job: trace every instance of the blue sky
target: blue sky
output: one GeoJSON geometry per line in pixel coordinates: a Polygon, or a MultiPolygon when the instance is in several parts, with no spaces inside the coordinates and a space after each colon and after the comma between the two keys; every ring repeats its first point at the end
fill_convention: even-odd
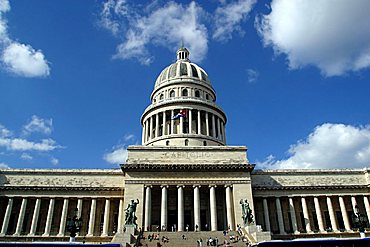
{"type": "Polygon", "coordinates": [[[200,65],[208,74],[218,96],[217,101],[228,117],[226,129],[228,145],[245,145],[249,148],[248,159],[263,169],[290,168],[358,168],[370,166],[370,14],[370,2],[365,0],[349,1],[340,0],[260,1],[243,0],[235,1],[122,1],[54,1],[0,0],[0,168],[115,168],[125,159],[127,145],[141,143],[140,116],[148,105],[156,77],[166,66],[175,61],[175,53],[182,41],[190,51],[190,59],[200,65]]]}

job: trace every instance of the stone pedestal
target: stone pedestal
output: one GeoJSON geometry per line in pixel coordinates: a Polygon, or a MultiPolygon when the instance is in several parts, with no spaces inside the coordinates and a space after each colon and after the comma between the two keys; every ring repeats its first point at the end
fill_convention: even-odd
{"type": "Polygon", "coordinates": [[[122,244],[122,246],[130,247],[134,244],[136,239],[135,236],[137,232],[136,231],[136,226],[134,225],[126,225],[124,226],[125,231],[122,233],[116,233],[111,242],[114,243],[118,243],[122,244]]]}
{"type": "Polygon", "coordinates": [[[269,231],[262,231],[262,227],[259,225],[251,225],[243,227],[245,231],[244,231],[250,240],[251,241],[255,243],[261,242],[264,241],[270,241],[271,239],[271,232],[269,231]]]}

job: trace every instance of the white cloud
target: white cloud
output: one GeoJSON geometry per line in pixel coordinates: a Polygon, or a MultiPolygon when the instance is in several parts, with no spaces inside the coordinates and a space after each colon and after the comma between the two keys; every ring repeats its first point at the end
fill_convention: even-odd
{"type": "Polygon", "coordinates": [[[11,136],[12,134],[13,133],[2,125],[0,123],[0,138],[7,137],[11,136]]]}
{"type": "Polygon", "coordinates": [[[53,157],[51,157],[50,162],[54,165],[55,165],[59,164],[59,160],[53,157]]]}
{"type": "MultiPolygon", "coordinates": [[[[0,169],[9,169],[10,167],[10,166],[4,163],[0,163],[0,169]]],[[[0,7],[1,7],[1,6],[0,5],[0,7]]]]}
{"type": "Polygon", "coordinates": [[[52,139],[43,139],[39,142],[35,142],[20,138],[0,138],[0,147],[4,147],[8,150],[15,151],[37,151],[46,152],[54,150],[58,148],[62,148],[61,146],[57,145],[57,143],[52,139]]]}
{"type": "Polygon", "coordinates": [[[25,134],[29,134],[35,132],[37,132],[45,134],[51,134],[52,130],[53,130],[52,123],[52,119],[42,119],[35,115],[33,115],[30,122],[23,126],[23,133],[25,134]]]}
{"type": "Polygon", "coordinates": [[[126,30],[121,31],[124,35],[124,41],[118,45],[115,58],[126,59],[137,59],[143,64],[149,64],[153,61],[153,57],[148,50],[149,44],[174,50],[179,47],[182,41],[189,49],[191,53],[191,59],[194,61],[201,61],[205,56],[208,50],[207,29],[205,25],[201,23],[201,16],[206,14],[201,7],[194,2],[184,5],[173,2],[169,2],[165,6],[157,8],[149,8],[149,14],[139,14],[139,11],[128,8],[125,1],[120,1],[114,4],[109,1],[103,5],[102,20],[103,26],[115,34],[119,31],[121,27],[127,25],[126,30]],[[116,5],[120,4],[119,11],[116,11],[116,5]]]}
{"type": "Polygon", "coordinates": [[[114,164],[121,164],[126,162],[128,153],[127,154],[127,149],[124,147],[116,147],[112,152],[108,153],[106,153],[103,157],[103,159],[109,163],[114,164]]]}
{"type": "Polygon", "coordinates": [[[290,147],[288,153],[290,157],[284,160],[276,160],[274,156],[270,155],[264,162],[257,162],[259,168],[270,169],[282,169],[287,168],[291,169],[304,168],[343,168],[366,167],[370,167],[370,126],[362,127],[357,127],[349,125],[327,123],[316,127],[314,131],[308,136],[306,140],[300,141],[290,147]]]}
{"type": "Polygon", "coordinates": [[[317,66],[325,76],[329,76],[342,75],[350,71],[356,71],[370,67],[370,30],[369,26],[370,20],[370,1],[366,0],[358,0],[354,1],[342,0],[297,0],[293,1],[285,0],[274,0],[271,4],[271,13],[256,19],[256,27],[266,46],[272,46],[276,54],[286,54],[290,69],[297,69],[309,65],[317,66]]]}
{"type": "Polygon", "coordinates": [[[26,153],[22,153],[21,157],[19,157],[23,160],[31,160],[34,158],[32,156],[26,153]]]}
{"type": "Polygon", "coordinates": [[[217,40],[221,41],[225,41],[231,39],[233,31],[237,31],[242,34],[243,32],[240,26],[241,22],[247,19],[248,15],[256,1],[257,0],[238,0],[240,1],[228,3],[221,6],[216,9],[214,17],[215,21],[215,30],[212,37],[217,40]]]}
{"type": "Polygon", "coordinates": [[[257,70],[251,69],[247,69],[248,81],[250,83],[256,82],[259,76],[259,72],[257,70]]]}
{"type": "Polygon", "coordinates": [[[45,58],[41,50],[36,50],[29,45],[20,43],[11,39],[9,36],[7,29],[7,22],[4,17],[4,13],[10,11],[10,5],[8,0],[0,0],[0,45],[4,48],[1,52],[0,60],[4,68],[10,72],[16,75],[27,77],[44,77],[50,75],[50,68],[48,62],[45,58]]]}
{"type": "Polygon", "coordinates": [[[136,139],[135,135],[133,134],[126,134],[123,139],[124,139],[125,142],[130,141],[132,141],[136,139]]]}

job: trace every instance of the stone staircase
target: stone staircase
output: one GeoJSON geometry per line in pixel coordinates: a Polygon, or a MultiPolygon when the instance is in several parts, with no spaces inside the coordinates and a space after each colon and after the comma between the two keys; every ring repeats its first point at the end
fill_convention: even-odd
{"type": "Polygon", "coordinates": [[[144,238],[140,242],[141,246],[156,247],[158,242],[160,242],[161,246],[166,247],[195,247],[200,246],[197,244],[197,240],[202,239],[203,241],[202,247],[206,247],[207,245],[206,241],[211,237],[213,239],[218,239],[219,245],[217,246],[224,246],[224,240],[228,240],[230,244],[228,246],[233,247],[246,246],[246,243],[240,240],[235,243],[230,243],[230,236],[238,236],[238,233],[234,231],[230,232],[225,236],[224,236],[222,231],[203,231],[199,232],[144,232],[144,238]],[[159,234],[159,240],[154,240],[150,241],[147,236],[153,234],[159,234]],[[161,240],[163,236],[167,237],[170,241],[167,243],[163,243],[161,240]],[[183,239],[182,235],[185,235],[186,239],[183,239]]]}

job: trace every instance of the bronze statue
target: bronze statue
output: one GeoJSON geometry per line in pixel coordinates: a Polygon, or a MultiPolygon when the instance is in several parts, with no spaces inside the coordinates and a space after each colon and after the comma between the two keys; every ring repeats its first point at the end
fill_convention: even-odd
{"type": "Polygon", "coordinates": [[[247,200],[248,199],[241,199],[240,202],[242,209],[242,216],[244,226],[249,225],[254,222],[253,217],[252,211],[247,200]]]}
{"type": "Polygon", "coordinates": [[[136,212],[137,204],[139,204],[139,200],[137,199],[136,198],[136,202],[133,200],[131,200],[131,204],[130,202],[125,210],[125,225],[136,225],[136,219],[137,221],[136,212]]]}

